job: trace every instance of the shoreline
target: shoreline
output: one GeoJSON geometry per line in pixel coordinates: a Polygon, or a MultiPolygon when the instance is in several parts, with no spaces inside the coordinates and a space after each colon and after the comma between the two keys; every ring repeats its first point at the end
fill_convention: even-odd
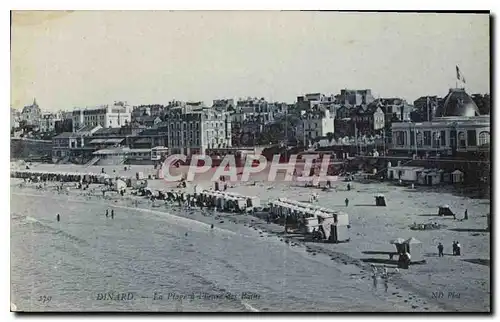
{"type": "MultiPolygon", "coordinates": [[[[89,199],[85,197],[81,200],[82,195],[75,195],[73,189],[68,197],[64,193],[61,198],[77,197],[82,202],[92,202],[107,203],[111,207],[139,208],[136,210],[159,212],[204,223],[208,225],[213,224],[217,228],[226,230],[245,229],[255,232],[255,238],[272,238],[277,242],[286,243],[291,247],[306,252],[313,262],[316,256],[325,256],[338,265],[343,265],[359,272],[361,278],[369,282],[371,272],[369,263],[364,262],[348,251],[350,246],[357,247],[351,242],[342,244],[331,244],[301,241],[299,237],[289,234],[285,236],[283,227],[273,223],[268,224],[263,220],[248,214],[219,213],[215,216],[205,213],[197,209],[188,210],[175,206],[164,206],[162,202],[156,202],[158,206],[153,207],[151,202],[143,197],[134,196],[127,194],[124,198],[114,193],[104,199],[98,195],[89,199]]],[[[432,299],[432,293],[419,285],[413,285],[412,278],[407,278],[413,266],[409,271],[391,275],[389,283],[391,291],[387,300],[406,305],[410,311],[425,311],[429,312],[440,311],[460,311],[461,304],[445,300],[432,299]]],[[[246,186],[237,186],[227,191],[244,190],[246,186]]],[[[462,305],[462,310],[466,311],[471,309],[462,305]]],[[[486,307],[481,308],[475,307],[482,311],[487,311],[486,307]]],[[[307,188],[296,188],[306,191],[311,191],[307,188]]],[[[34,194],[41,193],[33,189],[34,194]]],[[[30,188],[23,188],[21,193],[30,188]]],[[[356,184],[358,189],[363,185],[356,184]]],[[[261,200],[263,205],[267,200],[261,200]]],[[[260,188],[261,183],[255,188],[260,188]]]]}

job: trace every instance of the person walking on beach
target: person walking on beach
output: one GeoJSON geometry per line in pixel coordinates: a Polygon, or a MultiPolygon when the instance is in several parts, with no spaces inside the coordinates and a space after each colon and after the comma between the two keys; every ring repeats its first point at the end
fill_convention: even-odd
{"type": "Polygon", "coordinates": [[[351,186],[349,182],[347,185],[347,190],[350,191],[351,190],[351,186]]]}
{"type": "Polygon", "coordinates": [[[107,219],[109,215],[109,210],[107,209],[105,214],[106,216],[107,219]]]}
{"type": "Polygon", "coordinates": [[[347,198],[346,197],[345,202],[346,207],[347,207],[349,203],[349,199],[347,198]]]}
{"type": "Polygon", "coordinates": [[[456,245],[456,255],[459,256],[461,255],[461,246],[459,242],[457,240],[456,245]]]}
{"type": "Polygon", "coordinates": [[[114,211],[112,208],[111,213],[111,218],[114,219],[114,211]]]}
{"type": "Polygon", "coordinates": [[[468,211],[466,208],[464,215],[464,220],[468,220],[468,211]]]}
{"type": "Polygon", "coordinates": [[[439,243],[437,247],[438,249],[438,255],[439,257],[443,257],[444,255],[443,251],[444,249],[444,245],[443,247],[442,243],[439,243]]]}
{"type": "Polygon", "coordinates": [[[456,256],[457,252],[457,242],[453,241],[452,248],[453,246],[453,255],[456,256]]]}
{"type": "Polygon", "coordinates": [[[377,276],[375,275],[372,276],[373,284],[373,288],[375,288],[376,290],[377,286],[377,276]]]}
{"type": "Polygon", "coordinates": [[[58,213],[56,217],[58,223],[59,221],[60,223],[60,216],[58,213]]]}

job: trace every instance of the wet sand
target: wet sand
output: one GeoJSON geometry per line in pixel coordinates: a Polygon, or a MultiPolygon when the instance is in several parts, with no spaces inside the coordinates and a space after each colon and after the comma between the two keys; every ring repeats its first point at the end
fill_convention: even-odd
{"type": "MultiPolygon", "coordinates": [[[[268,224],[263,220],[250,215],[219,213],[214,214],[195,209],[189,210],[157,201],[153,204],[144,198],[128,195],[121,197],[114,193],[109,194],[105,201],[117,207],[135,207],[166,212],[209,224],[221,229],[252,229],[262,239],[274,239],[308,253],[313,263],[317,258],[326,258],[346,267],[361,279],[371,283],[370,263],[363,261],[370,258],[387,259],[387,256],[368,255],[365,251],[394,251],[394,246],[389,244],[389,240],[399,237],[405,238],[414,237],[422,241],[426,264],[412,266],[408,269],[390,275],[386,297],[387,301],[405,305],[408,310],[423,311],[490,311],[490,266],[474,263],[478,260],[489,260],[489,233],[479,231],[487,226],[485,214],[489,211],[489,200],[472,199],[435,192],[428,192],[423,188],[411,189],[383,184],[368,184],[352,183],[353,189],[347,192],[346,183],[336,182],[333,189],[328,192],[315,189],[300,187],[298,183],[276,183],[258,182],[254,185],[246,183],[236,184],[228,190],[251,196],[260,196],[262,204],[282,196],[305,202],[313,191],[319,193],[319,205],[348,212],[350,219],[350,242],[338,244],[303,242],[300,237],[284,234],[284,227],[274,224],[268,224]],[[444,203],[449,204],[461,219],[464,209],[468,209],[469,221],[461,221],[436,216],[438,207],[444,203]],[[462,257],[446,255],[443,259],[437,257],[437,243],[442,242],[445,247],[445,254],[451,253],[451,242],[458,239],[462,246],[462,257]],[[408,226],[415,222],[419,223],[436,222],[447,227],[442,229],[429,231],[411,231],[408,226]],[[374,195],[378,193],[385,193],[388,207],[374,207],[374,195]],[[349,207],[345,207],[343,201],[347,196],[351,201],[349,207]]],[[[176,184],[156,180],[148,182],[151,188],[169,190],[176,184]]],[[[70,190],[70,195],[89,200],[100,199],[99,190],[93,197],[83,197],[81,191],[70,190]]],[[[384,290],[383,280],[378,278],[376,289],[384,290]]],[[[205,181],[196,183],[208,189],[213,183],[205,181]]],[[[191,192],[193,187],[190,183],[185,190],[191,192]]],[[[392,265],[388,264],[389,273],[393,272],[392,265]]]]}

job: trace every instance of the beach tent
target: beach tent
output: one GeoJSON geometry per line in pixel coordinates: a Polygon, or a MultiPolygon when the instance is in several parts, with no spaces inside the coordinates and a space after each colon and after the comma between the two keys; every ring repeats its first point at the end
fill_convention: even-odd
{"type": "Polygon", "coordinates": [[[257,208],[261,206],[260,199],[257,197],[253,196],[251,197],[247,197],[247,205],[248,207],[257,208]]]}
{"type": "Polygon", "coordinates": [[[449,205],[444,205],[439,207],[438,214],[440,216],[454,216],[454,214],[450,208],[449,205]]]}
{"type": "Polygon", "coordinates": [[[337,225],[349,226],[349,217],[347,213],[340,211],[336,211],[338,212],[333,213],[333,215],[336,221],[337,225]]]}
{"type": "Polygon", "coordinates": [[[420,241],[413,237],[410,238],[403,242],[407,247],[408,252],[411,254],[411,261],[414,262],[420,262],[424,260],[423,255],[423,249],[422,244],[420,241]]]}
{"type": "Polygon", "coordinates": [[[404,244],[405,240],[402,238],[397,238],[390,241],[390,244],[394,244],[398,253],[401,254],[405,252],[405,249],[404,244]]]}
{"type": "Polygon", "coordinates": [[[402,244],[405,240],[402,238],[397,238],[392,240],[391,239],[390,244],[402,244]]]}
{"type": "Polygon", "coordinates": [[[453,171],[452,174],[452,182],[455,183],[459,183],[463,182],[464,177],[464,173],[457,169],[458,170],[453,171]]]}
{"type": "Polygon", "coordinates": [[[381,194],[377,195],[375,197],[376,206],[386,206],[386,203],[385,196],[381,194]]]}
{"type": "Polygon", "coordinates": [[[127,185],[126,182],[120,179],[117,179],[114,184],[114,189],[119,192],[126,189],[127,185]]]}

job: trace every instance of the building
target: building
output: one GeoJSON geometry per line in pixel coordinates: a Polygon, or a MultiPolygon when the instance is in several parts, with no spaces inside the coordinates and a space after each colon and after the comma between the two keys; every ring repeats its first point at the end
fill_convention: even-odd
{"type": "Polygon", "coordinates": [[[51,132],[55,131],[56,127],[56,122],[62,120],[62,117],[60,113],[43,113],[40,119],[40,123],[39,127],[41,132],[51,132]]]}
{"type": "Polygon", "coordinates": [[[18,110],[11,107],[10,112],[10,123],[11,129],[15,129],[19,128],[21,119],[21,114],[18,110]]]}
{"type": "MultiPolygon", "coordinates": [[[[119,147],[123,147],[132,145],[134,141],[141,138],[137,135],[145,129],[141,128],[135,128],[130,125],[121,127],[109,128],[104,128],[99,125],[94,127],[90,126],[83,127],[76,132],[64,132],[53,138],[53,158],[60,159],[65,157],[78,158],[77,163],[84,163],[90,160],[93,156],[93,152],[103,149],[111,149],[119,147]]],[[[95,163],[99,160],[94,160],[95,163]]]]}
{"type": "Polygon", "coordinates": [[[82,152],[85,148],[84,137],[92,135],[88,132],[81,133],[67,132],[63,132],[53,138],[52,151],[52,158],[55,163],[59,162],[62,160],[69,161],[73,158],[81,158],[82,152]]]}
{"type": "Polygon", "coordinates": [[[80,128],[86,126],[95,126],[99,125],[103,127],[120,127],[131,122],[131,108],[124,102],[116,102],[112,105],[107,105],[90,109],[88,108],[75,110],[72,112],[73,126],[73,131],[76,131],[80,128]]]}
{"type": "Polygon", "coordinates": [[[271,109],[275,106],[269,103],[263,98],[250,98],[245,99],[239,99],[236,104],[235,111],[231,115],[231,123],[236,127],[238,127],[244,122],[248,119],[250,119],[266,124],[274,121],[274,111],[271,109]]]}
{"type": "Polygon", "coordinates": [[[335,118],[338,119],[343,119],[350,118],[352,115],[354,111],[354,107],[349,106],[345,105],[341,105],[336,108],[335,118]]]}
{"type": "Polygon", "coordinates": [[[138,117],[132,118],[132,123],[136,126],[144,126],[148,128],[150,128],[162,122],[162,119],[158,116],[154,116],[144,115],[138,117]]]}
{"type": "Polygon", "coordinates": [[[370,89],[357,90],[347,89],[342,89],[340,95],[335,96],[336,101],[338,104],[355,106],[366,105],[372,103],[375,99],[372,94],[370,89]]]}
{"type": "Polygon", "coordinates": [[[442,99],[437,96],[423,96],[415,100],[413,104],[414,109],[413,114],[414,116],[411,117],[412,121],[431,121],[436,115],[436,111],[442,99]]]}
{"type": "Polygon", "coordinates": [[[479,110],[476,104],[471,97],[467,94],[463,88],[453,88],[455,89],[450,89],[448,94],[443,98],[443,103],[436,111],[436,117],[454,116],[467,117],[479,116],[480,114],[479,110]]]}
{"type": "Polygon", "coordinates": [[[335,128],[334,125],[334,118],[331,114],[329,110],[325,109],[323,110],[315,110],[303,111],[301,116],[301,120],[298,124],[296,134],[296,139],[301,142],[306,143],[307,146],[310,141],[315,139],[317,137],[322,137],[327,136],[328,133],[334,133],[335,128]]]}
{"type": "Polygon", "coordinates": [[[131,116],[133,121],[136,119],[134,118],[145,116],[151,116],[151,106],[147,105],[142,105],[138,106],[134,106],[132,112],[131,111],[131,116]]]}
{"type": "Polygon", "coordinates": [[[225,112],[234,111],[235,109],[236,103],[235,105],[234,99],[216,99],[218,100],[213,100],[213,103],[212,108],[217,110],[221,112],[225,112]]]}
{"type": "Polygon", "coordinates": [[[195,154],[205,154],[207,149],[231,147],[231,118],[229,114],[206,108],[202,108],[197,110],[193,110],[183,113],[179,111],[171,113],[166,121],[168,127],[167,144],[165,144],[169,149],[170,153],[181,153],[189,156],[195,154]]]}
{"type": "Polygon", "coordinates": [[[411,121],[411,113],[413,110],[413,106],[407,103],[406,100],[399,98],[378,98],[373,103],[380,106],[385,115],[385,124],[386,128],[390,128],[392,122],[403,121],[411,121]]]}
{"type": "Polygon", "coordinates": [[[385,123],[385,115],[381,108],[378,104],[371,104],[367,106],[361,106],[354,109],[351,118],[352,123],[354,127],[358,132],[358,134],[374,134],[384,129],[385,123]]]}
{"type": "Polygon", "coordinates": [[[112,147],[114,148],[109,148],[98,150],[92,153],[93,158],[90,162],[95,164],[102,165],[108,165],[131,164],[151,164],[154,162],[150,159],[152,158],[151,152],[152,152],[151,148],[141,149],[132,149],[128,147],[112,147]]]}
{"type": "Polygon", "coordinates": [[[473,156],[479,153],[489,153],[490,147],[490,119],[489,115],[481,116],[477,107],[468,94],[462,89],[450,89],[450,91],[444,99],[444,104],[438,107],[436,111],[436,116],[432,121],[422,122],[397,122],[392,124],[392,150],[395,152],[410,153],[420,155],[429,154],[427,155],[466,156],[473,156]]]}
{"type": "Polygon", "coordinates": [[[66,119],[64,118],[60,120],[56,120],[54,123],[54,131],[58,134],[65,132],[72,132],[73,129],[72,118],[66,119]]]}
{"type": "Polygon", "coordinates": [[[133,136],[129,138],[129,143],[132,148],[148,148],[150,149],[159,146],[166,146],[168,143],[168,137],[169,133],[168,122],[162,122],[153,127],[154,128],[144,129],[137,133],[133,136]]]}
{"type": "Polygon", "coordinates": [[[298,96],[296,105],[298,110],[300,111],[312,109],[320,107],[325,109],[329,109],[330,113],[334,113],[333,107],[336,103],[336,98],[332,95],[327,95],[320,93],[310,93],[302,96],[298,96]]]}
{"type": "Polygon", "coordinates": [[[24,124],[29,126],[38,127],[40,123],[41,113],[42,115],[41,110],[36,101],[36,99],[34,99],[33,104],[24,107],[21,113],[21,120],[24,121],[24,124]]]}
{"type": "Polygon", "coordinates": [[[291,112],[288,104],[284,102],[276,102],[272,103],[268,103],[271,111],[273,115],[273,119],[276,120],[285,118],[288,113],[291,112]]]}

